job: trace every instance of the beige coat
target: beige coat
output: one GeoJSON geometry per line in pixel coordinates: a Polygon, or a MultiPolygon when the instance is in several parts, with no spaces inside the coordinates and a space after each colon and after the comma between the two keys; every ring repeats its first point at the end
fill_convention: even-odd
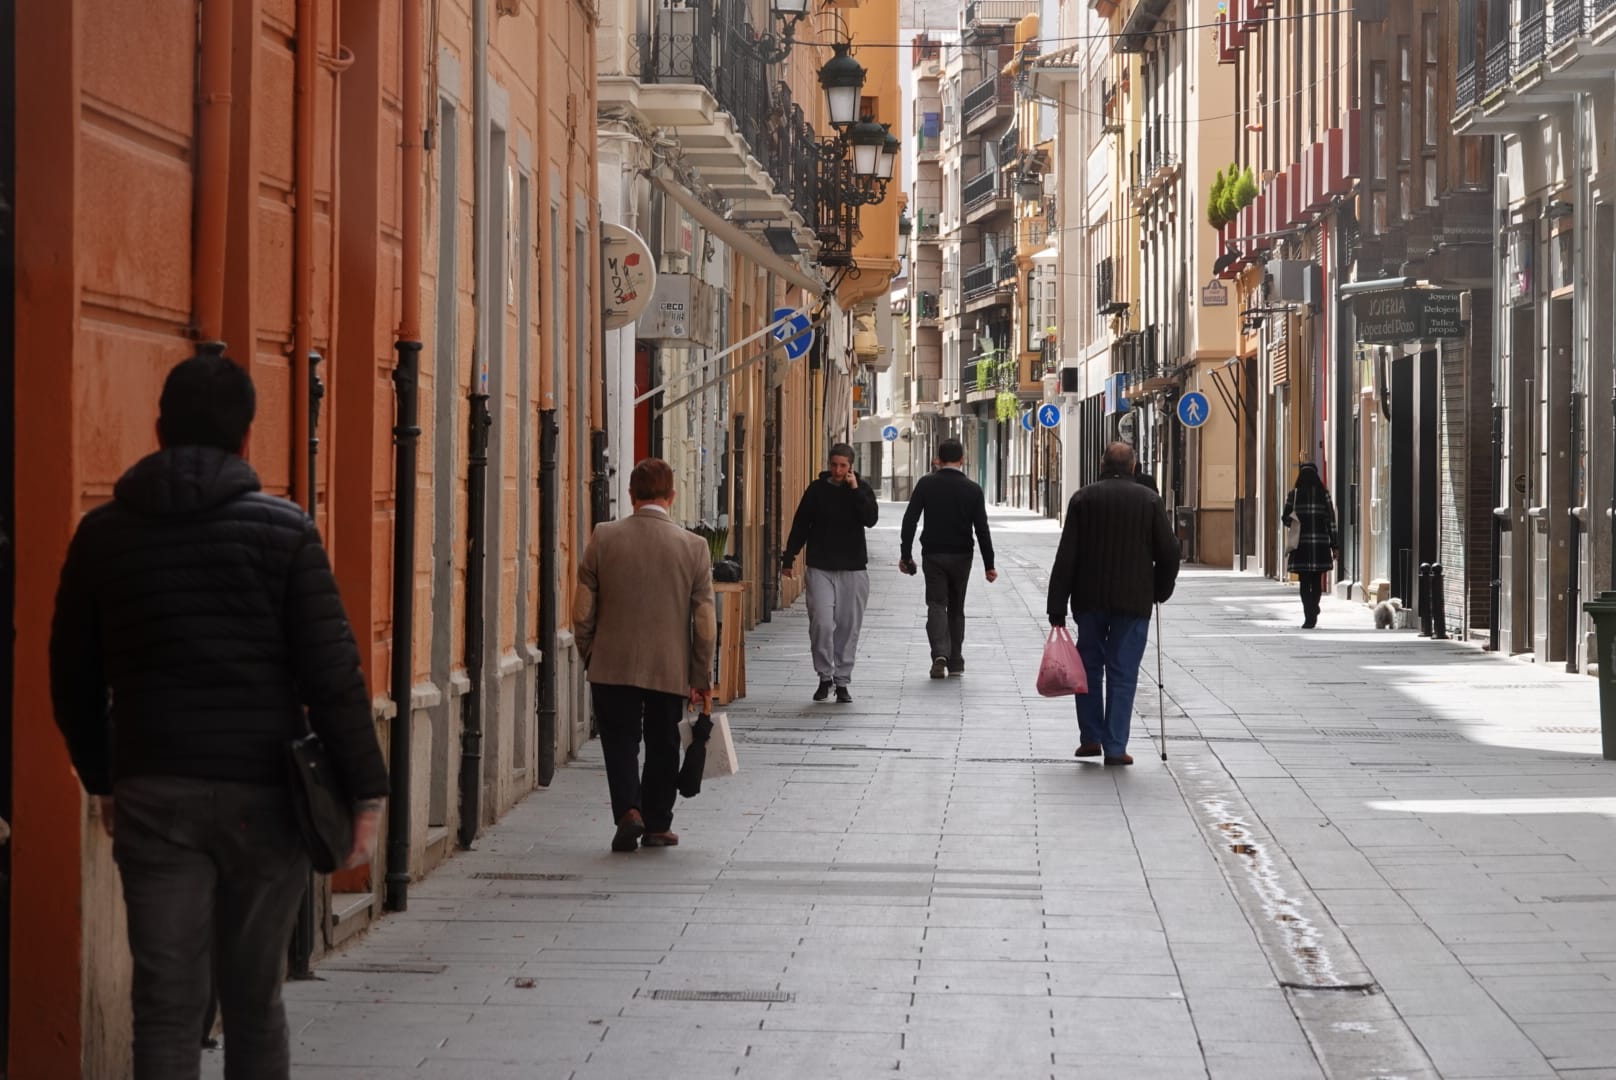
{"type": "Polygon", "coordinates": [[[626,519],[596,526],[581,561],[573,610],[573,634],[593,684],[630,686],[683,695],[692,688],[707,689],[712,680],[716,630],[710,550],[705,540],[672,522],[666,514],[643,507],[626,519]]]}

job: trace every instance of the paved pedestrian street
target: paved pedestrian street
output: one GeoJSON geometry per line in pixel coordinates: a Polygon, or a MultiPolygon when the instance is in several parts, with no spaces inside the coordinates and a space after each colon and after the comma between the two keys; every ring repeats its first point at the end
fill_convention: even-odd
{"type": "Polygon", "coordinates": [[[896,572],[899,507],[885,504],[872,540],[872,591],[849,705],[817,704],[801,604],[749,634],[749,695],[730,709],[743,771],[678,806],[679,847],[616,856],[598,745],[411,892],[409,907],[287,989],[297,1076],[337,1079],[412,1077],[547,1080],[654,1077],[1197,1077],[1616,1078],[1616,764],[1600,760],[1595,681],[1372,625],[1368,609],[1327,598],[1318,630],[1304,632],[1294,584],[1189,567],[1161,617],[1166,743],[1152,744],[1159,725],[1154,634],[1136,707],[1132,769],[1076,760],[1072,701],[1039,698],[1033,688],[1045,632],[1044,591],[1058,526],[1021,512],[992,515],[1001,579],[990,587],[974,567],[963,678],[929,679],[921,581],[896,572]]]}

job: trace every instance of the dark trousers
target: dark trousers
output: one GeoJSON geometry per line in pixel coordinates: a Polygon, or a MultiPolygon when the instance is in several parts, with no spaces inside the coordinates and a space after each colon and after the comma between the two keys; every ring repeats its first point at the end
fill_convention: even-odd
{"type": "Polygon", "coordinates": [[[1300,594],[1306,622],[1311,625],[1316,622],[1320,612],[1320,603],[1323,585],[1323,572],[1300,572],[1299,576],[1300,594]]]}
{"type": "Polygon", "coordinates": [[[973,557],[970,553],[927,553],[922,556],[927,608],[927,633],[933,659],[941,657],[946,659],[950,668],[957,670],[963,669],[962,647],[965,627],[964,604],[973,557]]]}
{"type": "Polygon", "coordinates": [[[216,975],[219,1000],[226,1031],[226,1080],[285,1080],[290,1076],[288,1030],[281,994],[290,935],[311,868],[295,827],[288,790],[260,785],[152,776],[120,780],[115,786],[114,854],[123,884],[133,965],[133,1039],[135,1080],[194,1080],[200,1075],[200,1038],[216,975]]]}
{"type": "Polygon", "coordinates": [[[629,810],[640,810],[648,832],[663,832],[670,829],[676,795],[681,745],[678,726],[685,700],[684,696],[624,685],[592,685],[593,701],[600,733],[614,820],[619,821],[629,810]],[[642,738],[647,752],[642,776],[639,764],[639,749],[642,738]]]}
{"type": "Polygon", "coordinates": [[[1078,651],[1084,664],[1089,692],[1075,697],[1081,743],[1100,743],[1106,758],[1126,755],[1139,670],[1148,640],[1150,617],[1087,611],[1076,612],[1078,651]]]}

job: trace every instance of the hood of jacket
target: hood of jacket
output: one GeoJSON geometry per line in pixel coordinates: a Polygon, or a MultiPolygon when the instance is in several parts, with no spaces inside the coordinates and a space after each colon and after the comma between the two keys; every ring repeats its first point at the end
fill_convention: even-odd
{"type": "Polygon", "coordinates": [[[140,460],[120,478],[114,489],[114,497],[118,504],[135,513],[150,517],[176,517],[204,512],[248,493],[260,490],[260,481],[252,467],[238,455],[210,447],[182,446],[163,449],[140,460]]]}

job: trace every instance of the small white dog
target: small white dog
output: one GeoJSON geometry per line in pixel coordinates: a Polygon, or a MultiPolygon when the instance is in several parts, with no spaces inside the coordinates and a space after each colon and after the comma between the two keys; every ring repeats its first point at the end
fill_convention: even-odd
{"type": "Polygon", "coordinates": [[[1374,624],[1377,629],[1389,629],[1395,625],[1397,613],[1401,611],[1403,606],[1401,601],[1394,596],[1377,604],[1374,609],[1374,624]]]}

